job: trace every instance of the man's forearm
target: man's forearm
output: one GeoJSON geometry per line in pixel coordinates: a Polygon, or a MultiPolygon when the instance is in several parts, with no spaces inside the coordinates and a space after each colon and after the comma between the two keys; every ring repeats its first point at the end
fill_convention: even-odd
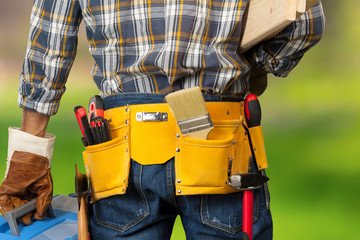
{"type": "Polygon", "coordinates": [[[23,113],[22,120],[21,130],[33,135],[40,137],[44,137],[49,120],[50,116],[41,114],[35,111],[34,111],[23,109],[23,113]]]}

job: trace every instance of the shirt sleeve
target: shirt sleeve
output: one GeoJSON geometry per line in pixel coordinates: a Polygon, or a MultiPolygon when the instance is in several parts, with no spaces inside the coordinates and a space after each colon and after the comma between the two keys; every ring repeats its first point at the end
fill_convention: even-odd
{"type": "Polygon", "coordinates": [[[82,18],[78,0],[35,0],[32,9],[30,23],[30,30],[25,59],[23,65],[23,70],[20,76],[18,103],[21,108],[33,110],[46,115],[54,115],[58,110],[60,100],[65,90],[65,84],[76,54],[78,29],[82,18]]]}
{"type": "Polygon", "coordinates": [[[267,72],[279,77],[286,77],[290,72],[299,62],[305,53],[319,42],[323,34],[325,23],[325,19],[321,2],[319,2],[283,30],[278,34],[269,40],[258,45],[251,51],[251,61],[255,63],[257,67],[267,72]]]}

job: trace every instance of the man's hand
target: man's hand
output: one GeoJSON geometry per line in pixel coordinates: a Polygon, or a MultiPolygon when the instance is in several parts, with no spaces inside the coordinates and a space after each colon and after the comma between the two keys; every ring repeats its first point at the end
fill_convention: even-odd
{"type": "Polygon", "coordinates": [[[250,87],[249,91],[254,94],[258,96],[260,96],[266,90],[267,86],[267,74],[265,71],[254,66],[251,67],[251,72],[249,80],[250,87]]]}

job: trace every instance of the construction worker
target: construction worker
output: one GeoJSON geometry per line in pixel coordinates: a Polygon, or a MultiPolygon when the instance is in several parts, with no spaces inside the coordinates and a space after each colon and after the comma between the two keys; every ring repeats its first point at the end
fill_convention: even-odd
{"type": "MultiPolygon", "coordinates": [[[[240,103],[249,91],[259,95],[265,90],[267,82],[266,73],[285,78],[299,62],[303,55],[321,39],[324,27],[324,19],[321,1],[274,37],[257,45],[243,55],[238,52],[244,13],[249,1],[153,1],[35,0],[32,9],[28,46],[20,80],[18,103],[23,110],[22,128],[9,128],[9,145],[7,170],[0,189],[0,211],[4,213],[32,199],[37,197],[37,210],[33,217],[43,219],[46,208],[51,201],[52,195],[51,161],[55,136],[45,132],[49,118],[58,111],[60,100],[65,90],[65,84],[76,54],[78,28],[83,19],[85,24],[91,53],[95,61],[92,77],[100,91],[106,110],[115,109],[125,116],[131,106],[140,105],[145,109],[150,105],[156,106],[163,102],[166,94],[181,89],[199,86],[203,92],[206,101],[240,103]]],[[[178,160],[168,154],[170,145],[160,140],[170,130],[165,128],[153,135],[136,133],[138,137],[131,140],[131,144],[138,141],[152,147],[152,152],[142,152],[141,148],[129,149],[125,147],[116,148],[116,152],[124,152],[122,156],[106,155],[104,163],[115,161],[108,168],[116,168],[121,165],[128,166],[128,170],[120,178],[127,182],[123,192],[91,199],[89,210],[89,231],[92,239],[169,239],[176,216],[180,214],[187,238],[192,239],[241,239],[242,219],[242,191],[231,191],[227,184],[220,191],[215,185],[207,188],[192,186],[189,194],[175,188],[186,180],[178,179],[178,160]]],[[[254,216],[253,239],[272,239],[272,218],[265,205],[264,188],[254,191],[254,216]]],[[[187,167],[203,175],[195,157],[187,162],[187,167]]],[[[132,125],[128,136],[115,136],[130,145],[129,138],[138,130],[132,125]]],[[[27,224],[31,223],[31,214],[22,217],[21,221],[27,224]]],[[[218,170],[212,169],[214,172],[203,177],[211,179],[218,170]]],[[[215,160],[209,159],[208,164],[210,168],[215,160]]],[[[116,179],[120,176],[105,176],[116,179]]]]}

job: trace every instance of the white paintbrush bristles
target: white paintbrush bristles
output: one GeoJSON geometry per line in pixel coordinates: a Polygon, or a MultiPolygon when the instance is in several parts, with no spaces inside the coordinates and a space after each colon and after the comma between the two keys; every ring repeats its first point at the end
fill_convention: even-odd
{"type": "Polygon", "coordinates": [[[175,118],[179,125],[181,132],[183,136],[192,138],[201,139],[206,139],[209,132],[213,129],[213,125],[207,109],[205,103],[203,96],[199,87],[193,87],[195,88],[184,89],[170,94],[165,97],[175,118]]]}

